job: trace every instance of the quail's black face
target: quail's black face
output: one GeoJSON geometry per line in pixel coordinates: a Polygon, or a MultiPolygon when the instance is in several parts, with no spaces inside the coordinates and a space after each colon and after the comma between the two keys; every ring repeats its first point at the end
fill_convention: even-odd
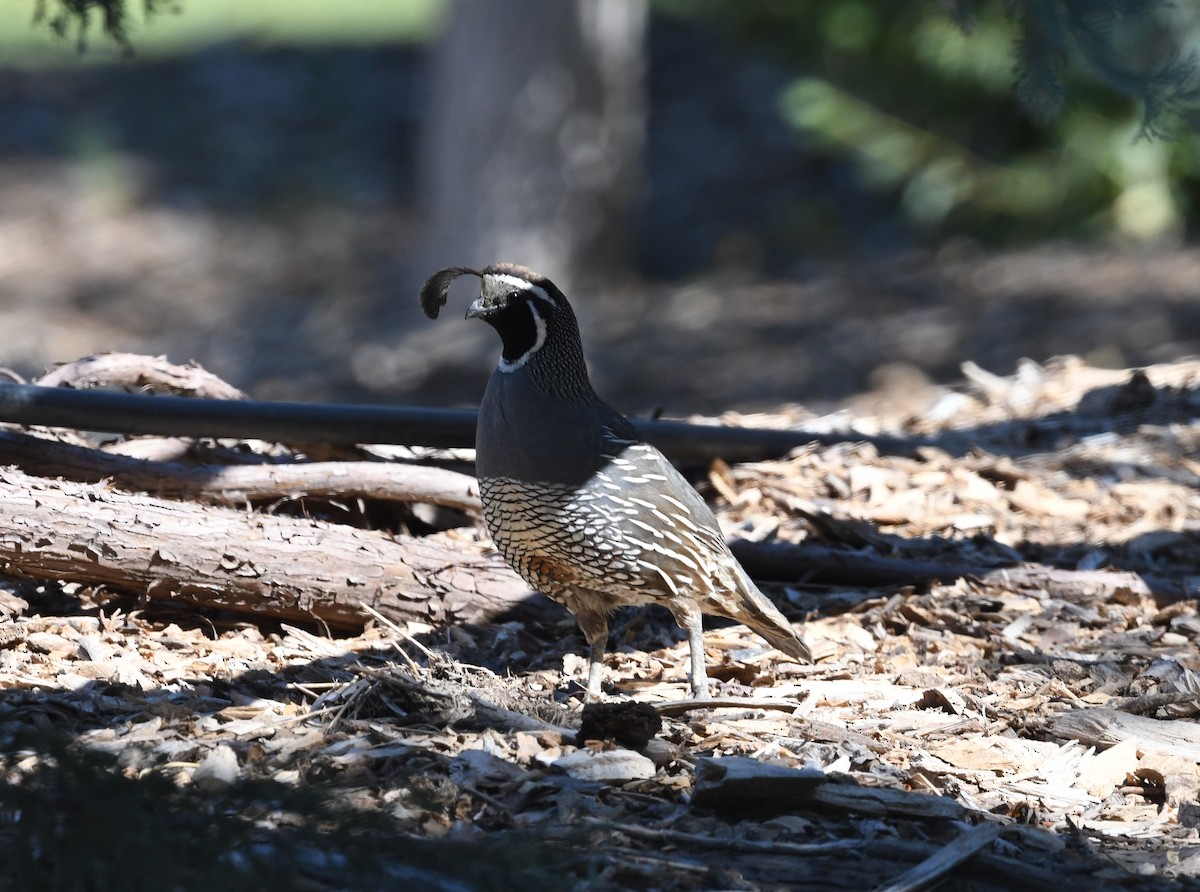
{"type": "Polygon", "coordinates": [[[489,268],[483,271],[480,296],[471,304],[466,313],[466,318],[479,318],[493,326],[503,341],[502,359],[499,368],[503,371],[512,371],[524,365],[544,344],[561,299],[550,292],[554,288],[545,280],[536,281],[511,268],[489,268]]]}
{"type": "Polygon", "coordinates": [[[542,353],[539,367],[553,368],[554,375],[542,376],[566,393],[595,397],[587,378],[575,316],[567,300],[554,284],[544,277],[521,265],[510,263],[497,263],[480,270],[464,267],[449,267],[434,273],[422,286],[419,297],[422,309],[429,318],[436,318],[446,302],[448,288],[456,278],[466,275],[478,277],[481,282],[480,296],[469,306],[465,317],[482,319],[494,327],[501,336],[503,349],[498,371],[507,373],[521,369],[550,342],[550,347],[542,353]]]}

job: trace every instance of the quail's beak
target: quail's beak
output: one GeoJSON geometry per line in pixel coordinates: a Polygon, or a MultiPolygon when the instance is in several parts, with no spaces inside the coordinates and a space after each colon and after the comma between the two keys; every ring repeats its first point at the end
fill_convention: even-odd
{"type": "Polygon", "coordinates": [[[482,296],[475,299],[469,306],[465,315],[465,319],[480,318],[485,318],[495,310],[493,306],[485,302],[482,296]]]}

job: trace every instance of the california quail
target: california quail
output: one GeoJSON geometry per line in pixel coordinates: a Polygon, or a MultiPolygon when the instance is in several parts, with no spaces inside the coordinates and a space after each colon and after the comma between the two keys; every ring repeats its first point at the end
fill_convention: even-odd
{"type": "Polygon", "coordinates": [[[566,297],[547,279],[520,265],[501,263],[479,270],[457,267],[440,270],[428,279],[420,291],[421,306],[428,317],[436,319],[452,280],[467,273],[481,278],[481,295],[470,305],[465,317],[483,319],[499,332],[504,349],[480,405],[476,442],[476,465],[486,524],[499,552],[532,587],[566,606],[574,614],[591,649],[587,693],[598,696],[608,632],[607,613],[620,606],[657,603],[666,607],[689,637],[691,689],[694,696],[707,695],[702,636],[702,612],[741,621],[788,656],[811,662],[811,654],[787,620],[753,583],[727,548],[715,517],[699,495],[657,449],[640,439],[627,419],[599,399],[588,379],[576,319],[566,297]]]}

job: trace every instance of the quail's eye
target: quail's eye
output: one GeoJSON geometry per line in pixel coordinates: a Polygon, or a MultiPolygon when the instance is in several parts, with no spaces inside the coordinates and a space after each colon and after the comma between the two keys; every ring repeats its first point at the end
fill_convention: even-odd
{"type": "Polygon", "coordinates": [[[520,292],[516,291],[511,291],[506,297],[506,302],[515,301],[519,296],[520,292]]]}

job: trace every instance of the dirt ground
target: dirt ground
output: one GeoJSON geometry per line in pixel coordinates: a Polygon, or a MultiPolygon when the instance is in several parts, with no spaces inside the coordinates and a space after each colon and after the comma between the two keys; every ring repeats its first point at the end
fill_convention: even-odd
{"type": "MultiPolygon", "coordinates": [[[[428,889],[508,889],[549,882],[575,889],[834,889],[897,888],[1106,890],[1195,888],[1200,867],[1196,580],[1200,469],[1195,460],[1198,365],[1183,363],[1112,372],[1067,359],[1000,378],[972,369],[970,384],[944,393],[920,411],[838,416],[845,432],[776,460],[730,467],[716,461],[700,484],[736,541],[739,557],[792,618],[803,623],[816,665],[789,662],[742,627],[712,623],[705,639],[714,697],[687,700],[685,642],[665,612],[635,609],[618,614],[607,662],[606,716],[583,711],[581,638],[568,614],[536,597],[496,622],[442,625],[374,619],[356,636],[191,607],[103,587],[20,579],[20,558],[9,559],[0,627],[0,732],[8,783],[0,792],[13,889],[49,880],[61,888],[203,888],[265,876],[264,888],[364,889],[416,883],[428,889]]],[[[470,524],[429,534],[461,551],[464,568],[497,563],[479,527],[470,524]]],[[[374,512],[366,505],[341,517],[369,529],[374,512]]],[[[404,530],[376,534],[404,543],[404,530]]]]}

